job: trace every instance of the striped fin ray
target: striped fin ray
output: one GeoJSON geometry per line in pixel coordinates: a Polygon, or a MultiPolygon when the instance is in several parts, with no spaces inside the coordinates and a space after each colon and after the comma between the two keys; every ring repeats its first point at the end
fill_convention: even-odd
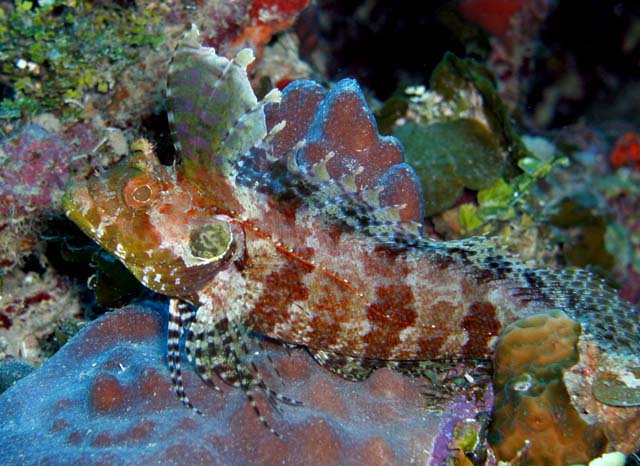
{"type": "Polygon", "coordinates": [[[246,68],[254,59],[251,49],[243,49],[231,60],[216,54],[215,49],[201,46],[197,28],[193,25],[178,45],[169,69],[167,84],[167,95],[172,136],[183,164],[201,166],[213,171],[218,169],[227,174],[228,163],[247,151],[265,136],[267,132],[263,107],[265,103],[279,100],[279,91],[271,92],[264,101],[258,102],[247,77],[246,68]]]}
{"type": "Polygon", "coordinates": [[[192,403],[186,393],[182,378],[181,359],[180,351],[181,347],[180,343],[183,333],[188,330],[195,317],[195,313],[189,309],[187,304],[176,299],[171,299],[169,307],[169,317],[167,343],[167,357],[172,386],[177,397],[184,405],[200,414],[202,414],[192,403]]]}
{"type": "Polygon", "coordinates": [[[262,424],[276,436],[280,436],[270,425],[262,413],[255,398],[256,393],[263,393],[271,405],[278,411],[278,402],[290,405],[301,405],[300,402],[285,396],[270,388],[264,380],[254,362],[252,353],[249,349],[250,340],[246,328],[224,317],[215,322],[211,321],[211,311],[205,307],[200,309],[188,335],[187,346],[192,348],[196,370],[206,383],[215,386],[213,379],[213,373],[227,384],[242,390],[262,424]]]}

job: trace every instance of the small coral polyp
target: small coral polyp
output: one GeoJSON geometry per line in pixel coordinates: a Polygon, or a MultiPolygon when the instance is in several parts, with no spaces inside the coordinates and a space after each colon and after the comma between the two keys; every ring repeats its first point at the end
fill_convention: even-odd
{"type": "Polygon", "coordinates": [[[65,196],[66,214],[89,235],[117,256],[147,287],[171,297],[168,342],[169,367],[177,397],[195,410],[182,383],[182,335],[186,336],[185,352],[203,381],[216,389],[221,380],[242,390],[265,425],[254,398],[258,392],[275,402],[297,403],[269,388],[252,361],[256,333],[282,342],[306,347],[319,364],[348,379],[361,381],[382,365],[420,373],[424,361],[490,359],[500,331],[512,322],[551,307],[561,309],[581,324],[582,332],[608,349],[638,354],[638,313],[593,275],[583,271],[553,271],[531,268],[495,249],[485,237],[451,242],[434,242],[422,236],[424,201],[419,181],[412,167],[405,162],[402,147],[395,138],[380,136],[372,114],[355,80],[343,80],[330,90],[310,81],[296,81],[258,101],[247,78],[246,68],[253,58],[250,50],[242,50],[231,61],[200,45],[198,31],[193,27],[177,47],[168,75],[169,118],[179,158],[173,167],[162,166],[150,150],[139,150],[107,172],[70,186],[65,196]]]}

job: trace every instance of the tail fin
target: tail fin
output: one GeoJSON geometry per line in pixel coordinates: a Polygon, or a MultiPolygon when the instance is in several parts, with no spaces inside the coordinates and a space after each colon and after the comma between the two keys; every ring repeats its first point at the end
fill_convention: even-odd
{"type": "Polygon", "coordinates": [[[555,307],[564,311],[571,317],[581,323],[584,335],[594,339],[602,349],[624,354],[636,356],[640,355],[640,315],[637,308],[630,303],[620,298],[615,291],[602,279],[591,272],[581,269],[550,270],[538,269],[531,270],[541,287],[540,291],[551,299],[555,307]]]}
{"type": "Polygon", "coordinates": [[[424,246],[436,252],[454,257],[474,268],[482,279],[507,280],[511,282],[516,295],[525,302],[544,303],[545,307],[555,308],[563,311],[582,325],[582,334],[596,342],[602,350],[631,357],[640,360],[640,314],[637,307],[619,297],[614,289],[609,286],[604,279],[587,270],[574,268],[560,270],[532,268],[512,257],[495,244],[491,238],[480,236],[461,240],[442,243],[428,243],[424,246]]]}

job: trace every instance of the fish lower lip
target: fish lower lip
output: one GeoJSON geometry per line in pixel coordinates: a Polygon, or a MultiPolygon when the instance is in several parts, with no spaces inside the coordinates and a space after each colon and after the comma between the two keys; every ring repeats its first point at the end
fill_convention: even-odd
{"type": "Polygon", "coordinates": [[[83,212],[86,206],[91,205],[88,189],[86,183],[81,182],[71,181],[66,188],[62,200],[62,205],[66,216],[84,230],[87,231],[93,228],[83,212]]]}

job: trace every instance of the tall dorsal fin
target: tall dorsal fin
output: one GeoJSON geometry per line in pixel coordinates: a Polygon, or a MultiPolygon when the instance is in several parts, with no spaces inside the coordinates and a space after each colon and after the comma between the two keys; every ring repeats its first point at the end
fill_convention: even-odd
{"type": "Polygon", "coordinates": [[[169,116],[173,138],[181,160],[184,164],[204,167],[209,170],[221,169],[227,175],[231,163],[265,137],[266,127],[263,107],[265,103],[279,100],[279,92],[275,89],[259,103],[247,77],[246,68],[254,59],[251,49],[243,49],[231,60],[217,54],[213,48],[201,46],[197,28],[193,25],[177,46],[169,70],[167,82],[167,93],[169,116]]]}
{"type": "Polygon", "coordinates": [[[375,120],[355,80],[342,80],[328,92],[317,84],[309,81],[295,81],[285,89],[283,101],[278,90],[271,91],[261,102],[257,100],[247,76],[246,67],[254,58],[249,49],[241,50],[232,61],[217,55],[214,49],[200,46],[198,30],[193,26],[177,47],[169,72],[167,91],[171,128],[180,157],[182,174],[188,177],[197,177],[199,170],[236,178],[240,183],[277,192],[281,189],[296,192],[302,200],[315,207],[319,214],[373,235],[391,238],[401,231],[413,234],[419,232],[424,211],[420,183],[412,168],[404,162],[403,150],[396,138],[379,136],[375,120]],[[271,162],[280,160],[287,163],[287,170],[278,177],[271,162]]]}

